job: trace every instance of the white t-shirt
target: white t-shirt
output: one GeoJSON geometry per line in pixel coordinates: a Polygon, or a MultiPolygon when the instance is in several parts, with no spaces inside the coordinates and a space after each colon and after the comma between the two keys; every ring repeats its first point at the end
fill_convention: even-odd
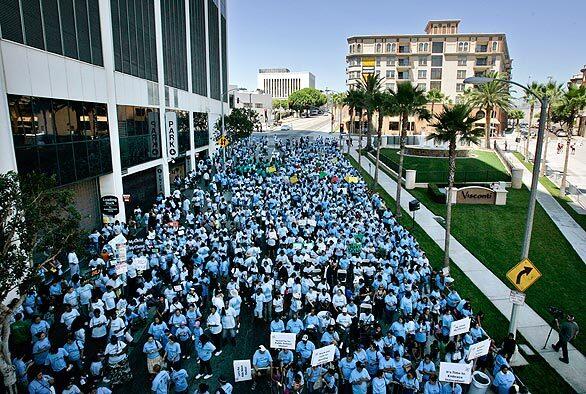
{"type": "Polygon", "coordinates": [[[220,317],[219,313],[215,312],[217,313],[211,314],[209,315],[207,319],[207,324],[212,334],[217,334],[221,333],[222,329],[221,317],[220,317]]]}

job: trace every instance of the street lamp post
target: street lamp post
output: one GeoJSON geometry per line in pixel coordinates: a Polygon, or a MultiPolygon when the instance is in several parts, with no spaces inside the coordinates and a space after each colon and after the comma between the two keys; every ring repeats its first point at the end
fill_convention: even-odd
{"type": "MultiPolygon", "coordinates": [[[[537,98],[540,103],[541,107],[534,160],[533,165],[529,204],[522,247],[521,260],[527,259],[529,254],[536,201],[537,189],[539,182],[540,169],[542,157],[542,153],[545,131],[545,126],[549,102],[549,98],[545,95],[541,96],[530,89],[516,82],[508,80],[485,77],[469,77],[464,80],[465,84],[479,85],[495,81],[511,84],[517,86],[537,98]]],[[[513,303],[509,329],[509,332],[516,336],[517,326],[518,305],[513,303]]]]}
{"type": "MultiPolygon", "coordinates": [[[[224,110],[224,104],[223,100],[230,92],[237,91],[242,91],[246,89],[242,88],[233,88],[233,89],[226,90],[228,91],[222,93],[221,98],[221,136],[224,137],[225,135],[224,110]]],[[[225,166],[225,158],[226,160],[225,153],[225,147],[223,147],[222,150],[222,159],[223,163],[222,164],[224,168],[225,166]]]]}

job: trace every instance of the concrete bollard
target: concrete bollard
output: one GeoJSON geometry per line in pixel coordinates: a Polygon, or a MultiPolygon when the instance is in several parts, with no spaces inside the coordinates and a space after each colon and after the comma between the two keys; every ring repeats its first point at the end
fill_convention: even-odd
{"type": "Polygon", "coordinates": [[[512,174],[512,185],[511,185],[513,189],[521,189],[523,182],[522,183],[523,169],[521,168],[513,168],[511,172],[512,174]]]}
{"type": "Polygon", "coordinates": [[[416,176],[416,170],[406,170],[405,181],[405,187],[408,191],[415,188],[416,176]]]}

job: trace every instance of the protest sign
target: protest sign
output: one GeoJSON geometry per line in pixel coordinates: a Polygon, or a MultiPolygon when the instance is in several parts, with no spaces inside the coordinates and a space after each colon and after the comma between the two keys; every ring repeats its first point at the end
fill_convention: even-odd
{"type": "Polygon", "coordinates": [[[312,366],[316,366],[324,364],[330,362],[334,360],[335,352],[335,345],[332,344],[318,349],[313,350],[312,354],[311,363],[312,366]]]}
{"type": "Polygon", "coordinates": [[[290,183],[294,184],[298,182],[299,180],[297,175],[294,175],[289,178],[290,182],[290,183]]]}
{"type": "Polygon", "coordinates": [[[148,261],[146,257],[143,256],[133,259],[136,270],[140,271],[144,271],[148,269],[148,261]]]}
{"type": "Polygon", "coordinates": [[[490,348],[491,340],[490,338],[485,340],[471,345],[469,349],[468,360],[472,360],[485,355],[489,353],[490,348]]]}
{"type": "Polygon", "coordinates": [[[115,271],[117,275],[121,275],[126,273],[128,271],[128,267],[126,262],[118,262],[115,266],[115,271]]]}
{"type": "Polygon", "coordinates": [[[296,333],[285,333],[271,332],[270,339],[270,348],[277,349],[286,349],[295,350],[296,342],[296,333]]]}
{"type": "Polygon", "coordinates": [[[126,247],[126,245],[122,243],[116,245],[116,248],[118,256],[118,261],[121,262],[126,262],[127,258],[126,247]]]}
{"type": "Polygon", "coordinates": [[[439,380],[443,382],[455,383],[464,384],[469,384],[471,380],[472,364],[458,363],[454,363],[440,362],[439,380]]]}
{"type": "Polygon", "coordinates": [[[233,363],[235,382],[245,381],[252,380],[251,360],[247,359],[245,360],[234,360],[233,363]]]}
{"type": "Polygon", "coordinates": [[[470,329],[471,320],[468,316],[466,318],[452,322],[450,328],[450,332],[449,336],[451,337],[457,335],[468,332],[470,329]]]}
{"type": "Polygon", "coordinates": [[[118,244],[123,244],[127,242],[127,239],[121,234],[119,234],[116,236],[111,240],[108,243],[112,249],[112,250],[116,250],[115,249],[118,244]]]}

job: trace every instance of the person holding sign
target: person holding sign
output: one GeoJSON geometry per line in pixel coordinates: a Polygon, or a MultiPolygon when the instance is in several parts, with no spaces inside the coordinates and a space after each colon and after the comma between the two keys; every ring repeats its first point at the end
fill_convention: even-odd
{"type": "Polygon", "coordinates": [[[272,368],[273,359],[270,353],[269,353],[264,345],[260,345],[258,349],[255,352],[252,359],[253,375],[254,382],[251,388],[253,390],[255,389],[258,381],[261,377],[269,375],[272,368]]]}

